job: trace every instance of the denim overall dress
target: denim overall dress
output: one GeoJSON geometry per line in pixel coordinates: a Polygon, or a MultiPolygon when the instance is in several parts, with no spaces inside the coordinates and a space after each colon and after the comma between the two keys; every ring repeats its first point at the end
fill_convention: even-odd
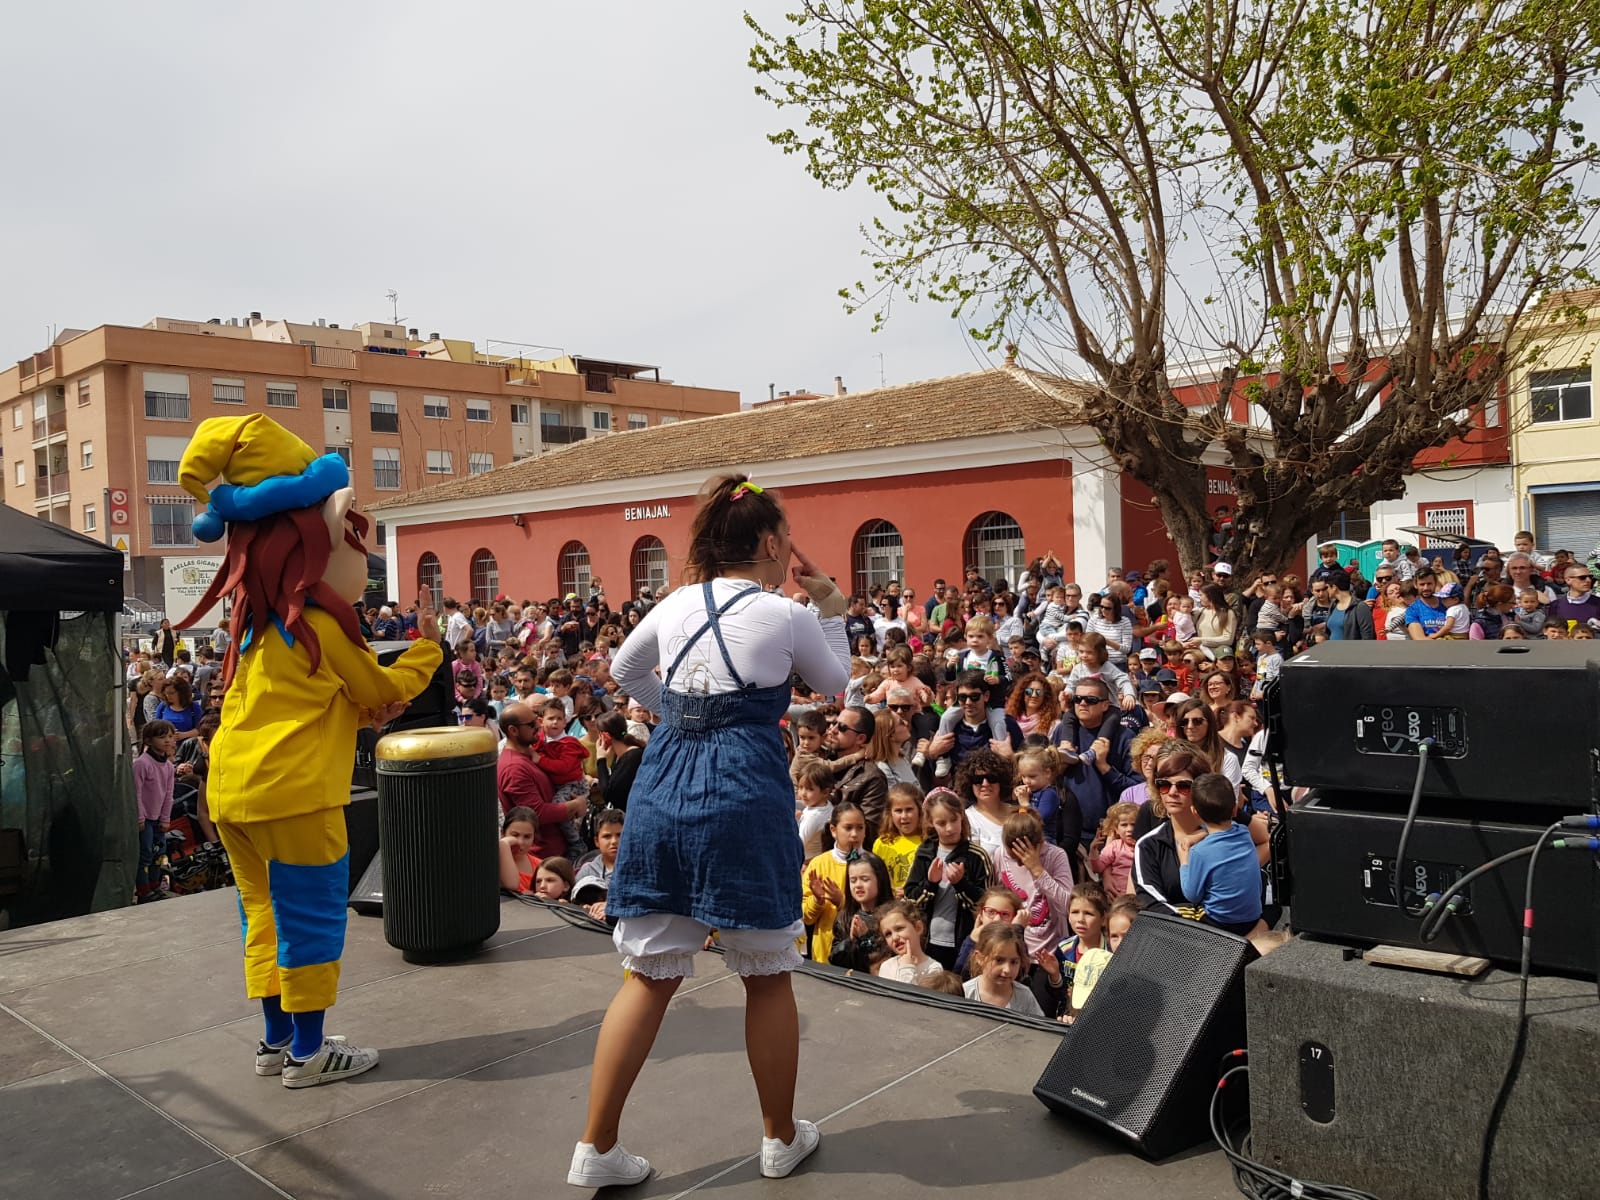
{"type": "Polygon", "coordinates": [[[708,621],[685,643],[664,675],[661,720],[646,748],[630,796],[625,831],[607,898],[607,917],[624,918],[663,913],[683,915],[717,929],[781,930],[801,920],[800,882],[804,859],[794,814],[793,791],[779,725],[792,699],[788,683],[759,688],[745,683],[734,668],[719,622],[733,604],[749,597],[752,589],[743,589],[718,608],[709,582],[702,584],[708,621]],[[687,652],[709,632],[739,690],[712,694],[685,694],[670,690],[672,681],[687,652]]]}

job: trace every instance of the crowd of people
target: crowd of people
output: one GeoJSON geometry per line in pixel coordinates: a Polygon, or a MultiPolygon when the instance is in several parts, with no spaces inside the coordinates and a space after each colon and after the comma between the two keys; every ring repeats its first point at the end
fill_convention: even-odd
{"type": "MultiPolygon", "coordinates": [[[[921,593],[895,579],[848,597],[849,680],[837,695],[815,694],[796,673],[782,724],[804,867],[798,879],[806,930],[800,952],[814,960],[1070,1023],[1138,914],[1154,908],[1259,937],[1279,916],[1268,865],[1282,797],[1267,767],[1258,701],[1289,655],[1323,640],[1436,640],[1441,638],[1592,637],[1600,622],[1591,569],[1564,552],[1542,555],[1522,532],[1512,554],[1429,556],[1387,541],[1369,580],[1328,545],[1307,577],[1267,569],[1239,588],[1226,561],[1176,580],[1163,560],[1088,584],[1067,579],[1053,554],[1034,559],[1016,578],[986,579],[976,566],[921,593]]],[[[507,891],[580,906],[599,921],[626,828],[629,792],[658,718],[640,697],[626,695],[611,673],[630,636],[669,593],[647,588],[613,608],[598,578],[583,593],[541,601],[442,602],[454,720],[491,729],[500,740],[500,883],[507,891]]],[[[171,884],[164,834],[185,816],[184,848],[216,866],[221,850],[204,804],[209,745],[224,692],[219,653],[207,645],[192,654],[161,635],[129,657],[129,733],[143,749],[135,771],[141,844],[137,899],[160,898],[171,884]]],[[[416,637],[415,609],[387,603],[360,612],[374,642],[416,637]]],[[[225,858],[201,882],[225,882],[225,858]]]]}

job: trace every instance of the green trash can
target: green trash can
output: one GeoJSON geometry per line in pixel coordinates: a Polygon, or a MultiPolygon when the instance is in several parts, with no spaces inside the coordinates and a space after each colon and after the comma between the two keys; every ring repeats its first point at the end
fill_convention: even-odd
{"type": "Polygon", "coordinates": [[[468,957],[498,930],[500,915],[497,832],[499,812],[496,783],[496,737],[487,728],[454,726],[405,730],[382,737],[375,750],[380,855],[382,859],[384,933],[387,941],[409,962],[440,962],[468,957]]]}

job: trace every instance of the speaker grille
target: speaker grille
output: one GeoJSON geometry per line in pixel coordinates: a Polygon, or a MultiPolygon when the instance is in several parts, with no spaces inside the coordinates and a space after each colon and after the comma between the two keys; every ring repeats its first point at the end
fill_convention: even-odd
{"type": "Polygon", "coordinates": [[[1214,1067],[1221,1055],[1244,1044],[1243,968],[1255,955],[1247,940],[1184,918],[1148,913],[1140,916],[1096,985],[1091,998],[1036,1085],[1035,1094],[1053,1110],[1089,1117],[1130,1138],[1142,1151],[1160,1158],[1208,1137],[1206,1103],[1216,1078],[1214,1067]]]}

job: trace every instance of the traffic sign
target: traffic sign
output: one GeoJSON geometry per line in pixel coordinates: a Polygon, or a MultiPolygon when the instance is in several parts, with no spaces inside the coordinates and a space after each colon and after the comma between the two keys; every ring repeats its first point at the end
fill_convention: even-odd
{"type": "Polygon", "coordinates": [[[131,555],[129,539],[126,534],[116,534],[112,539],[111,546],[122,554],[124,561],[124,571],[131,570],[131,555]]]}

